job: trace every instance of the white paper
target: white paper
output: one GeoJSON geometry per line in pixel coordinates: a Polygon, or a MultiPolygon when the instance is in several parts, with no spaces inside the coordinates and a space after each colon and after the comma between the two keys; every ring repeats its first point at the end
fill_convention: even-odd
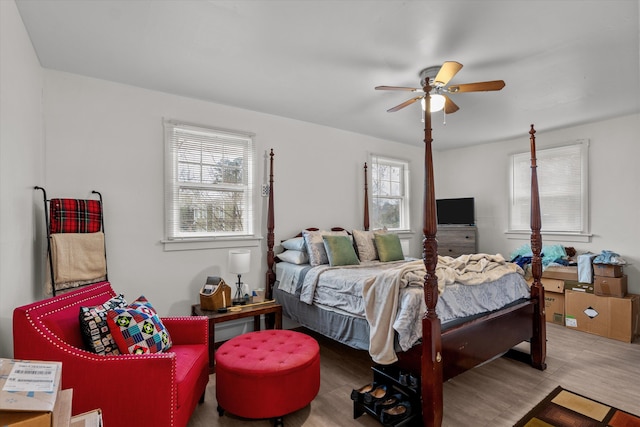
{"type": "Polygon", "coordinates": [[[16,392],[23,392],[27,391],[40,392],[53,392],[58,365],[56,364],[15,362],[13,367],[3,387],[3,391],[16,392]]]}

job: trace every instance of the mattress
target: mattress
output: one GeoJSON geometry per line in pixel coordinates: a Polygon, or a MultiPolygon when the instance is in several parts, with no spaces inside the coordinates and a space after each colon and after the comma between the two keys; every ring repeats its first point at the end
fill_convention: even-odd
{"type": "MultiPolygon", "coordinates": [[[[372,262],[346,268],[329,269],[324,266],[312,267],[308,264],[298,265],[282,262],[276,265],[277,290],[275,294],[277,299],[287,301],[284,305],[285,315],[305,326],[357,348],[365,348],[368,337],[349,337],[350,333],[362,334],[366,326],[363,292],[364,283],[374,275],[386,268],[389,263],[372,262]],[[315,314],[316,309],[334,313],[340,316],[358,320],[341,321],[329,327],[325,325],[314,325],[313,317],[318,317],[317,321],[328,322],[327,314],[315,314]],[[312,296],[304,295],[309,293],[304,284],[320,270],[324,270],[319,276],[312,296]],[[339,327],[351,329],[351,332],[335,331],[339,327]],[[351,338],[355,339],[355,344],[349,342],[351,338]],[[293,307],[296,303],[301,307],[293,307]]],[[[449,323],[457,323],[462,319],[497,310],[510,304],[530,297],[529,288],[521,273],[510,273],[496,280],[470,286],[459,283],[453,283],[446,286],[444,291],[439,297],[435,310],[445,329],[449,323]]],[[[393,328],[397,333],[397,347],[404,352],[417,343],[422,337],[421,320],[426,309],[422,286],[407,286],[400,289],[396,318],[393,323],[393,328]]]]}

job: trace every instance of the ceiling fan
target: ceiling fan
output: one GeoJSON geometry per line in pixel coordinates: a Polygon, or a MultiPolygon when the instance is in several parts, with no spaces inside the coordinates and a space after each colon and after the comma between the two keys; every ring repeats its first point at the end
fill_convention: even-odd
{"type": "Polygon", "coordinates": [[[387,110],[387,112],[394,112],[410,105],[417,101],[422,101],[423,105],[423,110],[426,110],[425,105],[426,93],[430,94],[430,111],[433,112],[443,109],[446,114],[452,114],[460,109],[446,94],[451,94],[467,92],[490,91],[497,91],[502,89],[505,85],[504,80],[498,80],[446,86],[464,65],[454,61],[445,61],[442,66],[435,66],[429,67],[421,71],[420,74],[422,88],[401,87],[393,86],[378,86],[374,88],[377,90],[386,90],[407,91],[419,93],[423,93],[424,95],[417,96],[387,110]]]}

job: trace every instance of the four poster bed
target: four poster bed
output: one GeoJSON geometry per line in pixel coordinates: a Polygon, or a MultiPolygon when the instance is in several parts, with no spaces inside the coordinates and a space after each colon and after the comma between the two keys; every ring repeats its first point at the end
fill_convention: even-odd
{"type": "MultiPolygon", "coordinates": [[[[304,270],[300,265],[289,271],[279,270],[279,262],[277,267],[274,250],[274,221],[273,149],[270,154],[269,192],[267,227],[267,298],[275,298],[283,307],[285,314],[307,327],[353,347],[369,349],[375,363],[392,363],[400,369],[411,372],[419,377],[423,426],[440,426],[443,418],[443,382],[469,369],[506,352],[524,341],[530,342],[530,352],[526,357],[532,366],[541,370],[546,369],[546,331],[544,307],[544,291],[541,283],[542,267],[540,253],[542,246],[540,230],[541,225],[536,167],[534,126],[530,130],[531,162],[531,240],[533,281],[525,296],[514,291],[510,301],[500,303],[500,307],[459,320],[442,323],[436,311],[438,299],[442,298],[441,305],[449,305],[446,292],[442,292],[436,272],[438,261],[436,234],[437,229],[432,156],[431,120],[428,110],[425,114],[425,172],[423,242],[423,259],[418,262],[423,270],[413,270],[421,273],[419,286],[405,286],[380,295],[391,300],[393,305],[403,306],[406,300],[414,300],[414,305],[408,305],[418,319],[419,339],[403,346],[399,344],[398,334],[390,326],[387,332],[393,336],[389,350],[389,339],[376,337],[371,331],[385,328],[371,323],[371,313],[360,317],[351,315],[341,308],[331,309],[313,303],[315,297],[307,295],[307,301],[300,302],[301,295],[315,292],[322,286],[318,283],[311,291],[295,286],[303,281],[297,276],[314,276],[313,269],[304,270]],[[283,280],[288,282],[291,288],[287,291],[279,288],[283,280]],[[415,295],[418,288],[421,305],[415,305],[415,295]],[[384,352],[380,353],[372,351],[374,344],[384,352]]],[[[370,266],[338,270],[331,267],[317,273],[337,277],[343,272],[345,277],[355,275],[356,270],[367,270],[370,266]]],[[[371,310],[367,296],[375,293],[373,280],[364,280],[365,310],[371,310]]],[[[516,289],[524,282],[520,274],[507,274],[496,281],[515,283],[516,289]]],[[[365,192],[364,229],[369,229],[366,171],[365,164],[365,192]]],[[[324,292],[331,294],[341,291],[334,287],[324,292]]],[[[373,319],[378,322],[381,318],[374,313],[373,319]]],[[[333,229],[337,234],[346,233],[339,229],[333,229]]],[[[405,267],[392,266],[396,271],[405,267]]]]}

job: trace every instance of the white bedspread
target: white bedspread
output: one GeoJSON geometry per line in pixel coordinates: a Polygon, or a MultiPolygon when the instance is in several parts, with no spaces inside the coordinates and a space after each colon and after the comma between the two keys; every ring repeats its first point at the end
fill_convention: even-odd
{"type": "MultiPolygon", "coordinates": [[[[370,325],[370,353],[376,363],[391,363],[396,360],[394,348],[394,331],[397,332],[397,344],[404,352],[421,340],[422,336],[421,318],[426,310],[423,291],[425,268],[422,260],[382,263],[376,261],[364,263],[357,266],[341,267],[298,265],[282,266],[280,262],[276,268],[280,289],[298,296],[304,303],[366,319],[370,325]],[[285,267],[289,267],[293,271],[287,272],[285,267]]],[[[529,296],[529,289],[523,277],[523,272],[516,264],[506,263],[501,255],[474,254],[455,258],[441,256],[436,270],[440,294],[436,308],[438,316],[443,324],[456,319],[495,310],[515,301],[529,296]]]]}
{"type": "MultiPolygon", "coordinates": [[[[370,326],[370,353],[375,363],[388,364],[398,361],[394,348],[394,324],[397,318],[398,302],[401,288],[409,286],[422,286],[426,270],[421,260],[411,262],[386,270],[381,274],[367,281],[364,286],[363,293],[366,317],[370,326]]],[[[446,257],[439,257],[436,273],[438,280],[439,294],[443,293],[446,285],[452,284],[456,282],[466,285],[476,285],[497,280],[508,274],[516,272],[524,274],[517,264],[507,263],[501,255],[473,254],[456,258],[446,257]]]]}

